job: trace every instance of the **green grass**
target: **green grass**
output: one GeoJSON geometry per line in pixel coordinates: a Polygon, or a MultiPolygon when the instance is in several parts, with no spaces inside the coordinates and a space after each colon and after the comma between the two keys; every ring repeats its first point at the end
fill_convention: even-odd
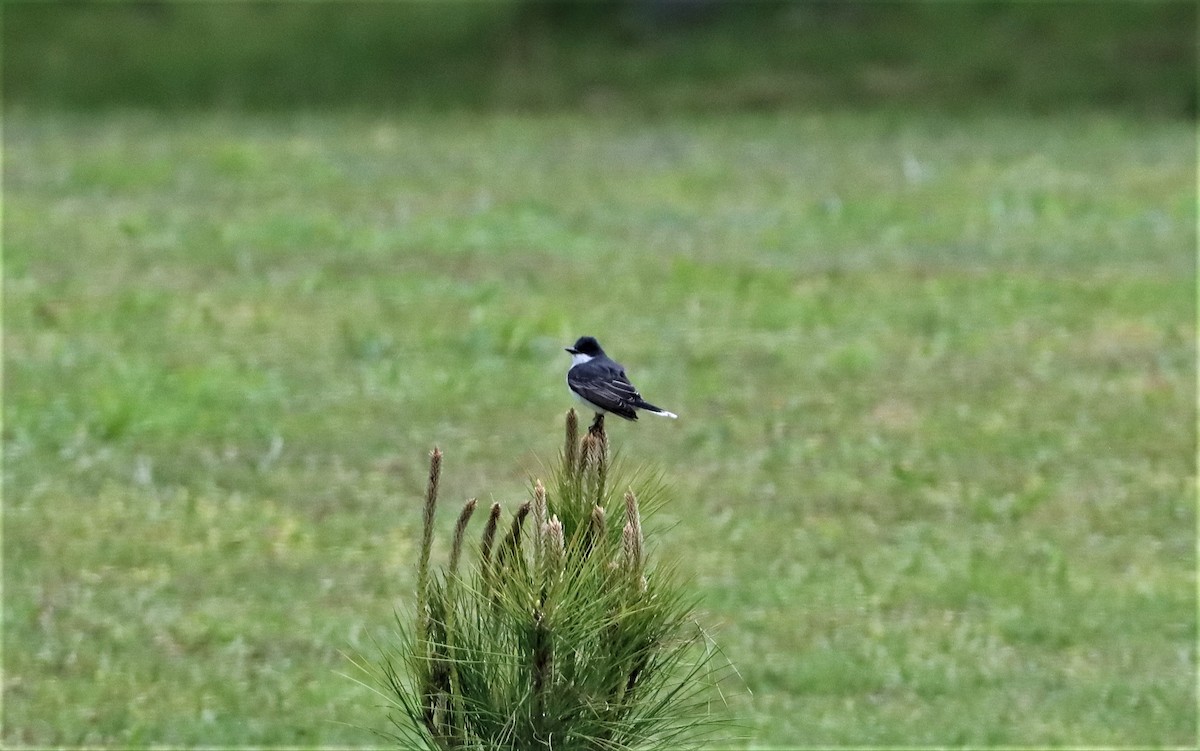
{"type": "Polygon", "coordinates": [[[1194,130],[1189,122],[1136,122],[1114,117],[748,115],[640,120],[588,115],[434,116],[42,114],[11,108],[4,121],[4,740],[5,745],[370,745],[385,717],[343,656],[389,638],[393,608],[411,604],[427,449],[445,449],[442,498],[519,503],[559,446],[567,344],[586,332],[606,343],[648,398],[682,417],[610,425],[614,448],[664,469],[675,498],[648,523],[660,557],[680,559],[701,598],[702,617],[742,676],[726,685],[730,713],[746,726],[735,747],[858,745],[1194,745],[1196,738],[1194,130]]]}

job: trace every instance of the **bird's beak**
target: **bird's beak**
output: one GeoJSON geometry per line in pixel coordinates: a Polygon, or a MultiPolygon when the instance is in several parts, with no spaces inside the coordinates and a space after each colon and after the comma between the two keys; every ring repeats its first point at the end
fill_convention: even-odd
{"type": "Polygon", "coordinates": [[[564,350],[569,353],[575,355],[573,354],[577,354],[577,350],[574,350],[576,349],[569,347],[565,347],[564,350]]]}

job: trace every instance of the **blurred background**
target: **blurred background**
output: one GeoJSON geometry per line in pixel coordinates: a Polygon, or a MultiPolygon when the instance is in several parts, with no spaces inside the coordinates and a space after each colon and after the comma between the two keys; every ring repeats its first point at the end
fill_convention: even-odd
{"type": "Polygon", "coordinates": [[[646,524],[652,553],[692,571],[703,624],[734,668],[712,711],[737,723],[713,748],[877,746],[1196,746],[1196,7],[1194,3],[521,2],[451,3],[3,3],[4,745],[371,747],[387,719],[346,655],[372,659],[411,600],[427,450],[444,449],[443,499],[519,504],[559,450],[568,343],[596,335],[651,400],[681,417],[609,425],[614,449],[663,473],[672,499],[646,524]]]}
{"type": "Polygon", "coordinates": [[[5,101],[32,105],[281,108],[348,106],[370,109],[439,108],[486,110],[622,109],[651,113],[901,106],[958,110],[985,107],[1035,112],[1100,108],[1171,117],[1194,116],[1195,11],[1187,2],[1097,3],[1082,11],[1077,3],[1001,3],[724,2],[720,0],[628,0],[586,3],[520,1],[436,3],[177,3],[148,1],[127,3],[7,3],[5,10],[5,101]]]}

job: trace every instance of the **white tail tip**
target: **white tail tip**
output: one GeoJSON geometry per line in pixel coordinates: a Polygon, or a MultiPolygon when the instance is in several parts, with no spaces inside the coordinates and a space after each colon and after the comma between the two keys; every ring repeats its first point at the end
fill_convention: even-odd
{"type": "Polygon", "coordinates": [[[659,416],[668,417],[672,419],[676,419],[679,418],[677,414],[664,410],[656,412],[652,412],[650,413],[659,416]]]}

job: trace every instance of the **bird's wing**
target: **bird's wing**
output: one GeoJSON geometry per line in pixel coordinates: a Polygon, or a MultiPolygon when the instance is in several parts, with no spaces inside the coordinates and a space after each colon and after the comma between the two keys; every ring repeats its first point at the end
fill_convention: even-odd
{"type": "Polygon", "coordinates": [[[567,380],[569,387],[577,394],[593,404],[622,416],[633,416],[635,408],[643,402],[637,390],[629,381],[622,370],[609,370],[605,372],[591,372],[582,368],[574,368],[568,372],[567,380]]]}

